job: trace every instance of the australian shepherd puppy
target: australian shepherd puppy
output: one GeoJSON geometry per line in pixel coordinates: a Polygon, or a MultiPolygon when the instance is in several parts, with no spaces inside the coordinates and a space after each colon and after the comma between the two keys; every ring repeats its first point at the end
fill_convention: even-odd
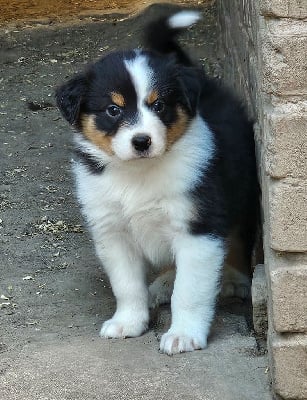
{"type": "Polygon", "coordinates": [[[116,311],[111,319],[103,323],[100,335],[107,338],[139,337],[148,328],[150,303],[155,304],[167,301],[171,295],[172,322],[169,330],[161,337],[160,350],[167,354],[204,349],[212,320],[230,232],[236,229],[244,237],[252,238],[256,212],[257,188],[253,131],[239,102],[217,83],[207,77],[201,69],[193,64],[175,40],[176,34],[199,20],[199,12],[183,10],[154,22],[146,28],[147,49],[115,52],[103,57],[59,88],[56,93],[57,104],[63,115],[76,129],[75,138],[76,160],[74,164],[78,196],[94,240],[97,254],[109,278],[117,304],[116,311]],[[148,288],[146,282],[146,272],[148,265],[158,268],[173,267],[173,273],[169,270],[148,288]],[[174,284],[169,283],[175,274],[174,284]]]}

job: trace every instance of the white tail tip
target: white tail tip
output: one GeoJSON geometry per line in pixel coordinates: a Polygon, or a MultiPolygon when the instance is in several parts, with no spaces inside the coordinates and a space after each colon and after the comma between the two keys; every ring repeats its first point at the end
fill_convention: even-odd
{"type": "Polygon", "coordinates": [[[197,22],[201,17],[200,12],[196,11],[188,10],[183,10],[173,15],[168,19],[168,23],[171,28],[185,28],[190,26],[197,22]]]}

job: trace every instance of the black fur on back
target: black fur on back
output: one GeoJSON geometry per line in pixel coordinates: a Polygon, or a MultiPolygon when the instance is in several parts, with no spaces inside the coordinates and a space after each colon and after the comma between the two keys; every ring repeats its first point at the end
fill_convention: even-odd
{"type": "Polygon", "coordinates": [[[248,118],[244,107],[234,94],[223,86],[220,81],[208,77],[202,69],[194,65],[188,56],[176,41],[176,37],[183,29],[172,29],[168,24],[168,15],[155,21],[148,26],[145,31],[145,44],[154,51],[164,55],[172,55],[176,60],[181,81],[189,92],[189,97],[194,99],[195,112],[199,113],[213,133],[217,151],[209,167],[204,173],[203,178],[191,193],[197,206],[198,218],[190,223],[190,229],[193,234],[210,234],[226,238],[233,228],[239,228],[239,232],[245,244],[246,256],[250,260],[259,218],[259,205],[260,191],[257,176],[254,135],[252,123],[248,118]]]}

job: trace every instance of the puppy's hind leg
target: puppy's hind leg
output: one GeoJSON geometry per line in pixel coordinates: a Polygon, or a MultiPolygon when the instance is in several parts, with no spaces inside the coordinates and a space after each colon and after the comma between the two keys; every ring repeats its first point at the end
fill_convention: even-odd
{"type": "Polygon", "coordinates": [[[251,296],[251,282],[249,277],[230,265],[226,264],[224,267],[224,270],[222,283],[222,287],[220,295],[221,298],[227,298],[236,297],[245,300],[251,296]]]}
{"type": "Polygon", "coordinates": [[[149,287],[149,307],[153,309],[161,305],[170,303],[174,285],[175,275],[175,267],[170,267],[156,278],[153,283],[149,287]]]}
{"type": "Polygon", "coordinates": [[[222,285],[220,296],[221,298],[236,297],[244,300],[250,298],[251,294],[251,257],[252,247],[254,243],[253,238],[249,240],[249,233],[240,231],[239,227],[238,227],[232,231],[227,240],[228,246],[228,251],[224,266],[222,285]]]}

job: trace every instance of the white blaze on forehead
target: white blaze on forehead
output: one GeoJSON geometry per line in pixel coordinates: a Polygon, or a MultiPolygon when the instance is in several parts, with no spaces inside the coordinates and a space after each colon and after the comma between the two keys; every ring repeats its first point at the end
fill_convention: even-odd
{"type": "Polygon", "coordinates": [[[136,57],[131,60],[125,60],[124,62],[135,89],[137,98],[137,118],[129,125],[124,125],[119,128],[112,141],[114,153],[122,160],[128,160],[139,157],[139,156],[131,141],[135,135],[142,134],[150,136],[151,140],[151,144],[148,153],[148,158],[160,156],[165,152],[166,144],[166,127],[160,119],[146,104],[146,100],[153,88],[154,82],[154,73],[148,63],[148,58],[140,52],[136,51],[136,57]]]}
{"type": "Polygon", "coordinates": [[[142,104],[145,99],[149,93],[153,85],[153,70],[149,66],[147,57],[143,55],[137,54],[136,58],[129,60],[125,60],[124,62],[135,88],[138,100],[138,105],[142,104]]]}

